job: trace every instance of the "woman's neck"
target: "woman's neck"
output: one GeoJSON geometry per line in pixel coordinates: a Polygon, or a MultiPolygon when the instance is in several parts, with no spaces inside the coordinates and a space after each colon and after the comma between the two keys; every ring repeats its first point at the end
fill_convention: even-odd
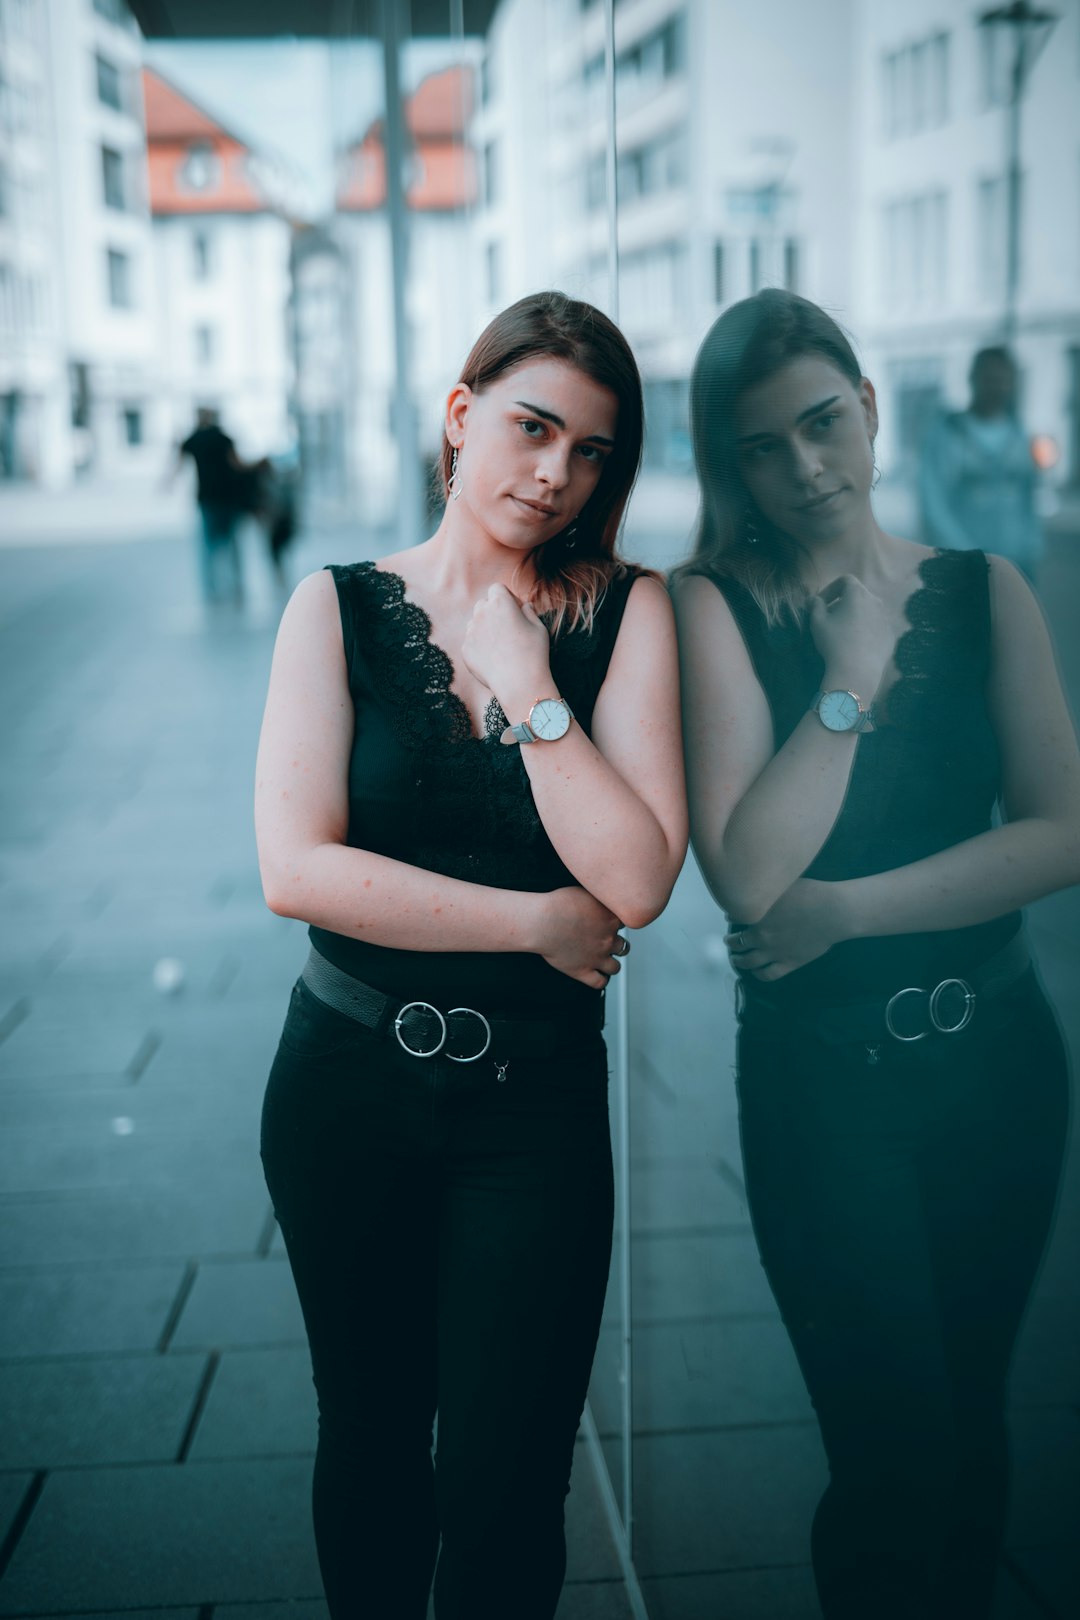
{"type": "Polygon", "coordinates": [[[853,575],[872,591],[892,583],[904,572],[909,559],[910,544],[888,535],[871,515],[868,520],[831,539],[807,548],[800,570],[802,582],[810,592],[817,592],[843,574],[853,575]]]}

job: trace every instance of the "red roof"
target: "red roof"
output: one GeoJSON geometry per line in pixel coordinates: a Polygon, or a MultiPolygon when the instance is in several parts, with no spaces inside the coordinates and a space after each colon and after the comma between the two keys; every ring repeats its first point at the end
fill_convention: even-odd
{"type": "Polygon", "coordinates": [[[150,207],[153,215],[254,212],[277,211],[253,172],[253,150],[153,69],[142,69],[148,151],[150,207]]]}
{"type": "MultiPolygon", "coordinates": [[[[477,192],[475,154],[463,137],[473,108],[474,73],[469,66],[456,66],[428,76],[405,103],[405,121],[412,137],[411,150],[412,163],[405,204],[412,210],[422,212],[456,211],[474,202],[477,192]]],[[[336,201],[337,209],[347,212],[375,211],[386,204],[386,173],[383,119],[372,122],[362,138],[346,150],[336,201]]]]}

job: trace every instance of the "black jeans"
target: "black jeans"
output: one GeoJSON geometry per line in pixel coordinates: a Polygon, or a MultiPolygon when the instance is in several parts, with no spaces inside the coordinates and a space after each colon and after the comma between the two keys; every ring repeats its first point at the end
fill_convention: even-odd
{"type": "Polygon", "coordinates": [[[475,1063],[415,1058],[323,1004],[300,982],[294,992],[264,1102],[262,1150],[267,1181],[288,1250],[309,1337],[320,1412],[314,1490],[315,1541],[333,1620],[423,1620],[438,1554],[434,1601],[441,1620],[551,1620],[565,1575],[564,1504],[608,1278],[613,1205],[605,1046],[599,1034],[573,1037],[545,1058],[512,1056],[501,1082],[493,1052],[475,1063]],[[439,1431],[436,1464],[431,1456],[435,1410],[439,1431]]]}
{"type": "Polygon", "coordinates": [[[831,1479],[812,1524],[812,1553],[820,1601],[827,1620],[984,1620],[989,1615],[1006,1511],[1009,1467],[1004,1405],[1009,1360],[1052,1221],[1067,1127],[1067,1065],[1055,1017],[1030,971],[1012,990],[980,1006],[968,1030],[904,1046],[887,1040],[875,1066],[864,1046],[828,1046],[795,1019],[746,1008],[739,1034],[740,1121],[749,1205],[760,1254],[816,1408],[831,1479]]]}

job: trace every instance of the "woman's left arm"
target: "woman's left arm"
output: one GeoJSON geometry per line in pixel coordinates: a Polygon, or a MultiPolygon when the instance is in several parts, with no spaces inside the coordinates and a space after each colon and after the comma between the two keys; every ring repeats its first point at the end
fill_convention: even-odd
{"type": "MultiPolygon", "coordinates": [[[[631,928],[643,927],[664,909],[686,853],[688,827],[679,712],[678,666],[673,611],[666,591],[658,581],[644,576],[633,583],[605,678],[594,707],[591,739],[576,722],[560,740],[519,745],[539,815],[554,848],[576,880],[631,928]]],[[[469,667],[492,689],[512,722],[524,720],[536,698],[559,695],[550,671],[547,649],[537,634],[531,644],[512,620],[521,617],[534,629],[540,622],[503,587],[494,587],[474,612],[465,650],[469,667]]]]}
{"type": "Polygon", "coordinates": [[[1004,824],[916,862],[872,876],[833,883],[799,880],[755,928],[744,931],[748,950],[735,960],[762,979],[780,978],[845,939],[957,929],[989,921],[1080,880],[1080,751],[1059,677],[1048,631],[1033,593],[1018,570],[1000,557],[990,558],[992,656],[987,698],[1001,753],[1004,824]]]}

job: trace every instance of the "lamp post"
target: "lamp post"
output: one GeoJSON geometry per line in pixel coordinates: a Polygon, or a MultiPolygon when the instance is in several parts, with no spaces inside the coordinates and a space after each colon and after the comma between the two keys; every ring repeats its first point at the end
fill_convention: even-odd
{"type": "Polygon", "coordinates": [[[1006,277],[1003,326],[1006,344],[1012,342],[1016,333],[1020,258],[1021,103],[1031,72],[1059,17],[1057,13],[1038,9],[1027,0],[1015,0],[1010,4],[991,8],[978,15],[978,26],[985,29],[1004,28],[1012,29],[1013,51],[1010,73],[1006,187],[1006,277]]]}

